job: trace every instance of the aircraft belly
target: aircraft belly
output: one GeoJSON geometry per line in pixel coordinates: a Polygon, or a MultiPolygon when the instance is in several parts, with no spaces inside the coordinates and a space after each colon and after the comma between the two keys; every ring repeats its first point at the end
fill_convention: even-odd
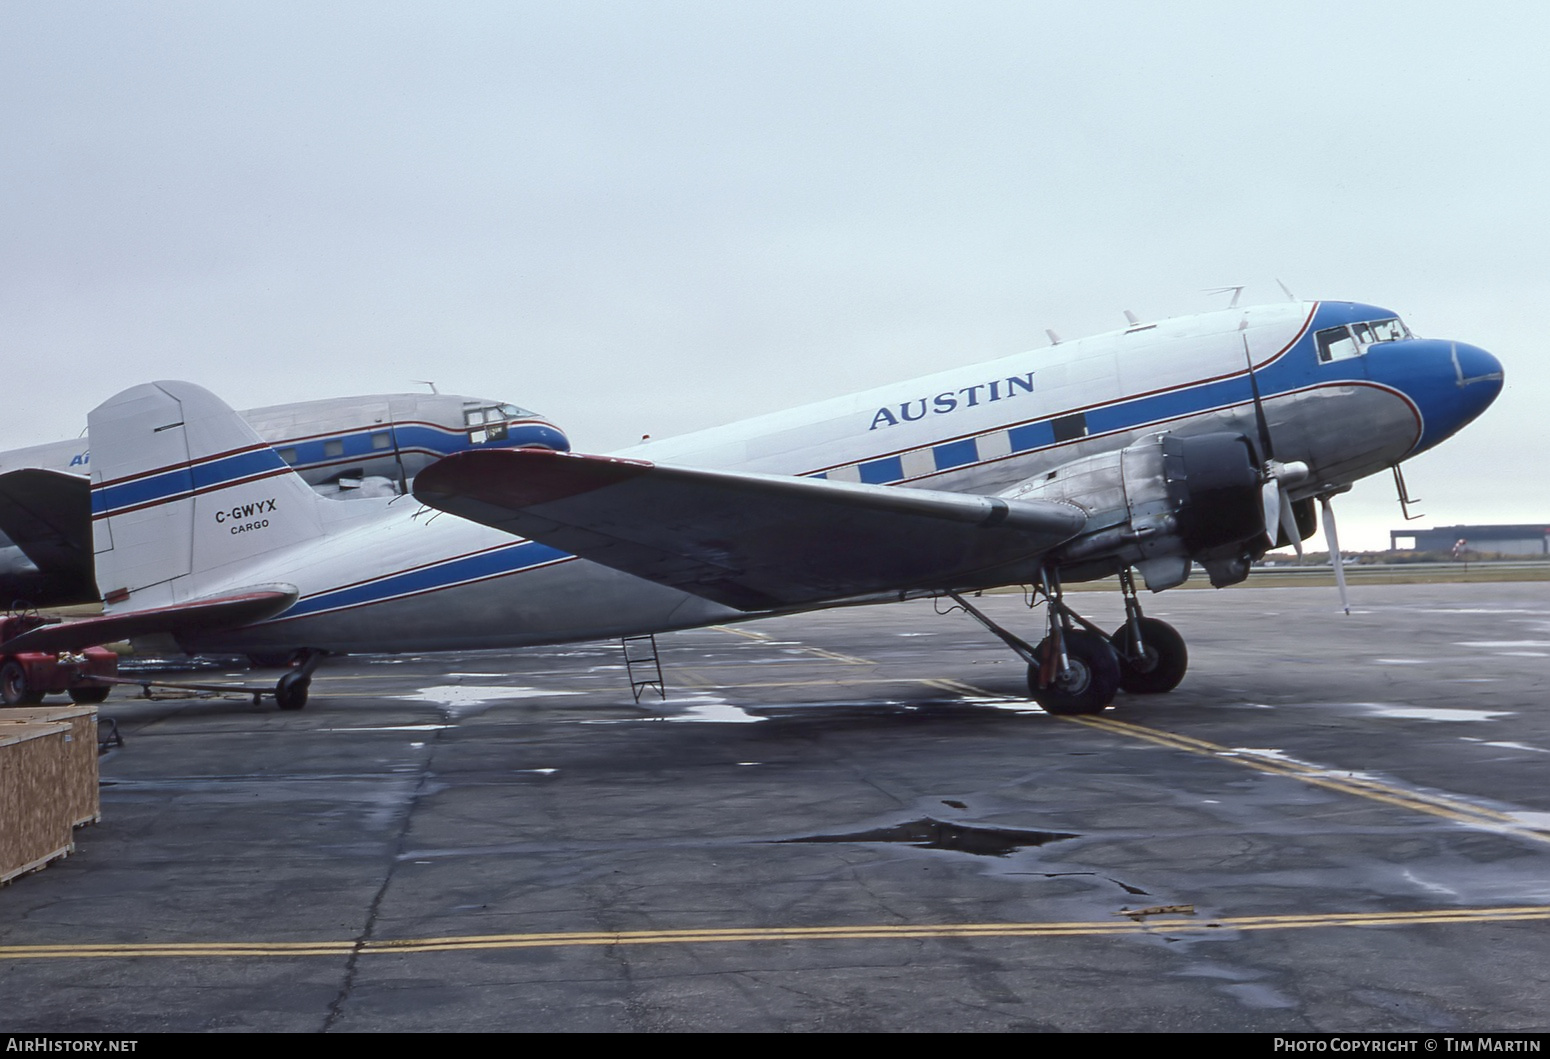
{"type": "Polygon", "coordinates": [[[698,626],[749,617],[746,613],[579,559],[569,559],[472,583],[296,618],[282,618],[233,632],[184,642],[190,650],[266,653],[308,646],[338,652],[387,652],[505,648],[595,639],[698,626]]]}

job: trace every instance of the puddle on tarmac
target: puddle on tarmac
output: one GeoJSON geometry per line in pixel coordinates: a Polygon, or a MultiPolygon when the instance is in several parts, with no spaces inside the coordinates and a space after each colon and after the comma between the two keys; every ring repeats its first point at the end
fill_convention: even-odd
{"type": "Polygon", "coordinates": [[[916,821],[856,833],[810,836],[779,841],[786,843],[846,843],[875,842],[908,844],[917,848],[947,850],[982,856],[1005,856],[1022,848],[1080,837],[1074,833],[1048,832],[956,824],[927,817],[916,821]]]}
{"type": "Polygon", "coordinates": [[[428,702],[451,707],[483,704],[492,702],[542,697],[576,695],[576,691],[507,686],[442,685],[422,688],[417,693],[393,696],[401,700],[428,702]]]}
{"type": "Polygon", "coordinates": [[[1503,649],[1516,648],[1550,648],[1550,641],[1544,640],[1501,640],[1499,641],[1460,641],[1455,643],[1456,646],[1503,649]]]}
{"type": "Polygon", "coordinates": [[[1506,716],[1512,716],[1514,711],[1497,711],[1436,707],[1427,707],[1381,703],[1364,702],[1351,704],[1369,715],[1387,718],[1457,722],[1462,721],[1487,721],[1506,716]]]}

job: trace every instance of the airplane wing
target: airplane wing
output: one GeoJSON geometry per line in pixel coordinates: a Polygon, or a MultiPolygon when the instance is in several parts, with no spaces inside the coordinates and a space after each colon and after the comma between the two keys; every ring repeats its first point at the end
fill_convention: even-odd
{"type": "Polygon", "coordinates": [[[5,641],[4,649],[7,654],[28,651],[71,651],[141,635],[193,631],[207,631],[259,621],[278,613],[296,600],[297,589],[276,585],[253,588],[209,599],[42,626],[5,641]]]}
{"type": "Polygon", "coordinates": [[[538,541],[628,573],[745,610],[762,610],[895,591],[1011,583],[1031,576],[1038,557],[1081,531],[1086,516],[1072,505],[1046,501],[1016,501],[927,490],[833,482],[820,479],[665,467],[639,461],[536,450],[500,450],[458,453],[432,464],[415,479],[414,494],[425,504],[489,526],[538,541]]]}
{"type": "Polygon", "coordinates": [[[89,479],[75,475],[42,469],[23,469],[0,474],[0,529],[41,572],[48,603],[96,599],[98,595],[93,578],[93,553],[89,479]]]}

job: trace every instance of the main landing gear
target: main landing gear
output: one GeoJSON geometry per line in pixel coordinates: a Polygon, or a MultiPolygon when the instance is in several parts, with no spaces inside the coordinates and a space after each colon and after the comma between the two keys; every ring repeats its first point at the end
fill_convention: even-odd
{"type": "Polygon", "coordinates": [[[1047,601],[1048,633],[1037,646],[1031,646],[990,619],[955,592],[948,594],[1027,662],[1030,697],[1049,713],[1064,715],[1093,715],[1107,709],[1119,689],[1135,694],[1167,693],[1180,683],[1188,667],[1187,649],[1181,636],[1167,623],[1143,616],[1129,568],[1119,574],[1127,621],[1110,636],[1065,604],[1057,573],[1044,569],[1036,590],[1047,601]]]}

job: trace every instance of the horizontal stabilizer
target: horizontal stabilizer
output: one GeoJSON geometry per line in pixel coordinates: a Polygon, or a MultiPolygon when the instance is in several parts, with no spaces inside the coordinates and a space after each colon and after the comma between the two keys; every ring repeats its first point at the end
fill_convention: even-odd
{"type": "Polygon", "coordinates": [[[22,469],[0,474],[0,529],[39,570],[41,594],[35,589],[27,594],[32,602],[49,605],[98,599],[93,576],[90,482],[85,477],[43,469],[22,469]]]}
{"type": "Polygon", "coordinates": [[[139,636],[158,634],[179,634],[196,630],[203,633],[260,621],[279,613],[291,605],[297,597],[297,590],[289,586],[266,586],[237,592],[216,598],[42,626],[6,642],[4,648],[7,653],[26,651],[71,651],[139,636]]]}
{"type": "Polygon", "coordinates": [[[423,470],[414,483],[414,495],[427,505],[564,550],[586,559],[743,610],[771,609],[894,591],[957,588],[1015,582],[1031,576],[1039,556],[1081,531],[1086,516],[1074,506],[1048,501],[1019,501],[918,489],[835,482],[821,479],[663,467],[639,461],[532,450],[457,453],[423,470]]]}

